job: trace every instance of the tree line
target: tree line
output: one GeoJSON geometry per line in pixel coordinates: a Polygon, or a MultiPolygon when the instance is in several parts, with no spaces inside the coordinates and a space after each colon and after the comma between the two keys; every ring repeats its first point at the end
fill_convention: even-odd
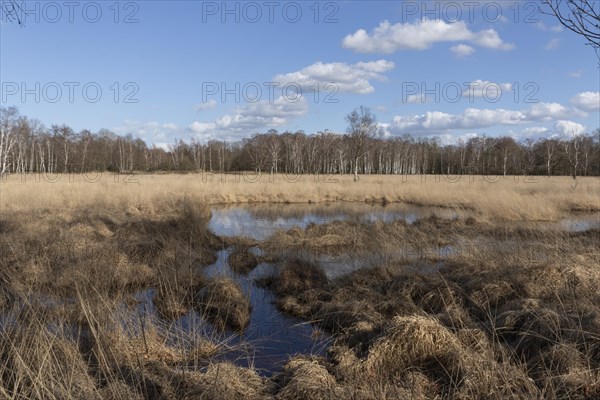
{"type": "Polygon", "coordinates": [[[362,174],[436,174],[539,175],[600,176],[600,128],[591,133],[568,137],[518,141],[508,136],[496,137],[478,136],[452,144],[442,144],[438,137],[425,138],[406,135],[399,137],[385,137],[376,127],[375,117],[363,106],[347,116],[348,129],[346,133],[337,133],[327,130],[309,134],[302,131],[280,132],[274,129],[255,134],[236,142],[213,140],[207,142],[175,140],[167,149],[148,145],[141,139],[131,135],[121,136],[105,129],[93,133],[86,129],[76,132],[67,125],[52,125],[49,129],[38,121],[19,114],[15,107],[1,107],[0,112],[0,174],[15,173],[80,173],[96,171],[125,172],[188,171],[219,172],[252,171],[257,173],[316,174],[362,174]]]}

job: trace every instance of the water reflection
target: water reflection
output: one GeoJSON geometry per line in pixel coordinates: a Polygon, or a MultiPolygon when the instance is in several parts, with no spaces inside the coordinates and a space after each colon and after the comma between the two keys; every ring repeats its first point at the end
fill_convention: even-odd
{"type": "MultiPolygon", "coordinates": [[[[288,230],[295,227],[304,229],[311,224],[325,224],[337,221],[355,221],[361,223],[366,223],[403,221],[408,224],[412,224],[419,220],[433,215],[439,218],[453,220],[476,216],[473,211],[431,207],[422,207],[396,203],[386,205],[358,203],[335,203],[331,204],[279,204],[214,207],[211,211],[212,215],[208,228],[218,236],[235,237],[246,237],[256,240],[265,240],[279,230],[288,230]]],[[[525,221],[516,223],[531,227],[537,227],[547,229],[557,229],[569,232],[581,232],[593,229],[600,229],[600,213],[573,215],[556,222],[545,222],[525,221]]]]}
{"type": "MultiPolygon", "coordinates": [[[[209,277],[225,276],[234,279],[249,297],[252,310],[250,324],[241,335],[235,338],[234,342],[251,344],[251,348],[243,350],[250,354],[228,354],[226,358],[238,358],[238,364],[252,365],[262,371],[267,375],[279,369],[288,359],[292,355],[298,353],[323,355],[329,344],[330,338],[323,335],[315,336],[315,327],[311,324],[285,315],[278,310],[274,303],[276,296],[269,290],[256,285],[256,281],[277,273],[277,266],[269,263],[262,263],[247,275],[241,275],[234,272],[226,261],[232,249],[227,249],[219,252],[217,261],[203,271],[209,277]]],[[[261,253],[257,248],[255,252],[261,253]]]]}
{"type": "MultiPolygon", "coordinates": [[[[208,277],[225,276],[234,279],[249,297],[252,307],[250,326],[242,334],[230,332],[227,340],[234,344],[249,344],[245,349],[224,355],[226,359],[235,360],[238,365],[253,366],[268,376],[279,369],[291,355],[301,353],[324,354],[332,339],[326,335],[315,337],[316,328],[312,324],[281,314],[274,305],[275,295],[268,290],[257,286],[255,281],[277,273],[278,265],[263,262],[246,276],[240,275],[232,270],[227,261],[231,248],[219,252],[217,262],[203,270],[208,277]]],[[[409,225],[432,215],[446,219],[459,219],[475,216],[470,211],[400,205],[336,204],[223,206],[213,208],[209,229],[219,236],[245,237],[260,241],[266,239],[279,230],[288,230],[296,227],[304,229],[311,224],[324,224],[336,221],[353,221],[364,223],[403,221],[409,225]]],[[[511,239],[505,240],[477,237],[472,239],[460,238],[452,244],[436,246],[414,247],[407,243],[392,249],[370,254],[359,254],[349,249],[347,253],[339,255],[311,254],[307,252],[286,250],[278,255],[280,259],[297,258],[320,265],[330,281],[358,269],[392,264],[405,265],[406,270],[424,274],[436,274],[448,259],[458,255],[475,258],[489,252],[502,256],[522,258],[532,261],[545,261],[551,256],[545,246],[538,248],[511,239]]],[[[514,224],[573,232],[600,229],[600,214],[570,216],[558,222],[536,222],[514,221],[514,224]]],[[[179,320],[181,326],[188,327],[192,324],[205,324],[193,310],[179,320]]],[[[260,248],[252,247],[249,251],[258,256],[264,255],[260,248]]]]}
{"type": "Polygon", "coordinates": [[[287,230],[297,227],[303,229],[312,224],[324,224],[336,221],[354,221],[362,223],[389,222],[401,220],[411,225],[418,220],[433,215],[441,218],[450,219],[465,218],[471,214],[465,211],[460,211],[449,209],[413,206],[402,204],[393,204],[384,206],[379,204],[351,203],[333,204],[280,204],[214,207],[211,211],[212,216],[208,228],[218,236],[237,237],[242,236],[257,240],[264,240],[279,230],[287,230]]]}
{"type": "Polygon", "coordinates": [[[561,220],[558,225],[560,229],[570,232],[583,232],[594,229],[600,229],[600,214],[594,214],[592,215],[581,215],[573,216],[561,220]]]}

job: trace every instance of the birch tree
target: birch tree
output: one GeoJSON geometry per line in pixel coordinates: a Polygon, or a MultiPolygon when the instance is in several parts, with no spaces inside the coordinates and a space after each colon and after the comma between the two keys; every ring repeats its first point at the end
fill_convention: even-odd
{"type": "Polygon", "coordinates": [[[13,146],[17,143],[16,125],[19,113],[16,107],[10,107],[8,108],[0,107],[0,177],[4,176],[9,165],[10,156],[13,146]]]}
{"type": "Polygon", "coordinates": [[[350,139],[350,155],[353,162],[354,180],[356,183],[358,180],[358,165],[359,161],[368,151],[371,139],[373,139],[377,131],[376,118],[367,107],[361,106],[359,108],[353,111],[346,116],[346,121],[348,125],[347,131],[350,139]]]}

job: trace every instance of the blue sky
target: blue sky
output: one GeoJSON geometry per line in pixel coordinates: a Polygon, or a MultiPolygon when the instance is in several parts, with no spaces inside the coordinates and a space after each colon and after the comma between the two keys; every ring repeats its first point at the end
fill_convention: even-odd
{"type": "Polygon", "coordinates": [[[23,114],[40,119],[44,124],[65,123],[77,130],[87,128],[94,131],[104,128],[141,137],[148,143],[163,146],[177,139],[206,141],[212,139],[234,140],[273,128],[280,131],[301,129],[310,134],[320,130],[345,131],[344,115],[360,105],[370,107],[387,135],[440,136],[445,143],[476,135],[510,135],[518,139],[591,132],[600,126],[600,73],[596,56],[580,37],[561,28],[553,17],[539,13],[534,1],[442,1],[354,1],[240,2],[172,1],[24,2],[28,12],[23,27],[4,19],[0,25],[2,106],[16,105],[23,114]]]}

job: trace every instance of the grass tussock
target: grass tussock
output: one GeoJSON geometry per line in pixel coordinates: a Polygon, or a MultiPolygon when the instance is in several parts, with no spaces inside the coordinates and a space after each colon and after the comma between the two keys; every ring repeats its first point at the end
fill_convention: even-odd
{"type": "Polygon", "coordinates": [[[196,308],[200,310],[201,314],[206,316],[221,329],[227,328],[239,331],[243,330],[250,323],[251,306],[248,298],[236,282],[229,278],[214,278],[207,283],[196,295],[194,300],[196,308]]]}
{"type": "Polygon", "coordinates": [[[10,399],[388,399],[476,398],[600,399],[600,277],[598,247],[600,231],[566,232],[533,224],[524,225],[513,220],[548,221],[561,219],[568,210],[599,210],[597,178],[581,179],[574,189],[569,179],[555,178],[521,186],[502,180],[492,184],[478,180],[456,183],[407,181],[397,184],[398,177],[366,177],[353,186],[344,177],[335,185],[216,183],[210,186],[193,174],[183,177],[143,175],[134,187],[103,180],[89,187],[76,180],[51,184],[8,180],[0,184],[0,397],[10,399]],[[227,278],[208,278],[201,272],[227,244],[235,247],[228,260],[235,272],[248,273],[263,259],[281,263],[278,275],[261,281],[275,293],[277,307],[334,335],[327,357],[294,355],[273,378],[262,378],[254,368],[243,368],[219,357],[231,346],[203,331],[185,331],[175,321],[187,314],[198,314],[218,329],[241,331],[250,323],[250,300],[235,281],[227,278]],[[280,232],[258,245],[267,253],[258,257],[249,249],[258,243],[241,240],[222,241],[207,229],[210,213],[204,204],[213,202],[316,201],[385,201],[472,210],[473,216],[452,221],[433,216],[416,221],[366,224],[351,220],[280,232]],[[318,257],[348,255],[366,260],[364,267],[345,275],[333,277],[318,257]],[[33,184],[37,190],[45,196],[31,196],[33,184]],[[442,254],[440,248],[455,249],[442,254]]]}
{"type": "Polygon", "coordinates": [[[276,379],[280,388],[275,397],[276,399],[287,400],[323,400],[335,398],[342,392],[334,376],[331,375],[324,365],[321,364],[318,359],[313,359],[302,357],[297,357],[292,359],[284,366],[283,371],[276,379]]]}
{"type": "MultiPolygon", "coordinates": [[[[383,245],[375,241],[372,246],[380,253],[391,243],[419,239],[424,248],[442,240],[452,243],[472,238],[484,244],[488,238],[497,248],[476,248],[471,251],[444,256],[444,266],[433,273],[408,267],[401,260],[378,266],[380,258],[374,258],[375,267],[360,270],[335,279],[328,279],[320,267],[303,262],[287,263],[268,284],[278,296],[277,305],[281,310],[314,322],[336,335],[326,369],[335,379],[334,390],[339,398],[485,398],[492,399],[515,398],[585,399],[599,397],[600,347],[600,296],[597,288],[600,283],[597,247],[600,232],[593,230],[572,233],[492,225],[475,221],[444,221],[433,218],[410,225],[399,222],[367,226],[356,225],[349,235],[361,242],[368,237],[387,238],[383,245]],[[522,241],[521,248],[501,247],[507,239],[522,241]],[[522,250],[539,249],[536,258],[522,250]]],[[[335,229],[344,240],[342,226],[353,223],[338,222],[325,226],[290,231],[279,234],[299,238],[309,237],[311,231],[328,235],[335,229]]],[[[284,257],[294,245],[298,251],[324,251],[317,235],[313,235],[313,242],[284,242],[285,251],[279,254],[284,257]]],[[[277,252],[275,241],[270,241],[272,251],[277,252]]]]}
{"type": "Polygon", "coordinates": [[[260,262],[260,258],[252,252],[250,248],[246,246],[237,245],[232,252],[228,257],[228,263],[232,270],[239,274],[246,275],[256,268],[260,262]]]}
{"type": "MultiPolygon", "coordinates": [[[[223,379],[220,390],[216,387],[212,358],[231,347],[201,332],[184,331],[171,324],[172,320],[190,311],[200,298],[212,306],[202,311],[205,318],[241,327],[247,323],[249,313],[239,314],[236,294],[247,301],[238,288],[227,282],[208,281],[201,273],[202,267],[211,263],[222,246],[219,239],[206,230],[209,215],[201,205],[189,199],[161,202],[146,210],[105,212],[101,209],[89,210],[80,209],[50,213],[40,212],[3,214],[2,218],[9,221],[1,231],[2,257],[0,261],[0,304],[2,311],[0,329],[0,397],[14,399],[137,399],[181,398],[190,393],[200,394],[200,398],[236,398],[251,387],[250,374],[257,374],[248,368],[242,372],[243,390],[237,392],[223,379]],[[214,303],[215,299],[226,299],[225,303],[214,303]],[[220,306],[237,310],[224,309],[220,315],[220,306]],[[151,302],[139,298],[147,295],[151,302]]],[[[231,370],[226,365],[218,371],[231,370]]],[[[261,379],[255,386],[263,386],[261,379]]]]}

